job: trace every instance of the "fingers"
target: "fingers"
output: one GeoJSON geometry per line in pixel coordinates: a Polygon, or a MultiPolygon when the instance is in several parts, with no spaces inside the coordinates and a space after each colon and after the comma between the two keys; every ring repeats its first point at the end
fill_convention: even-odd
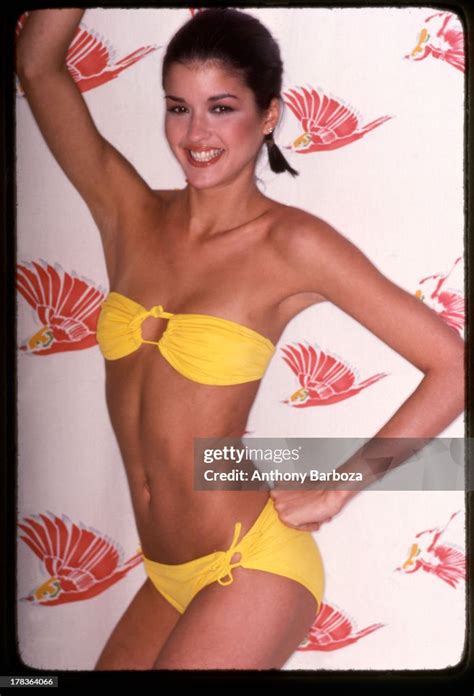
{"type": "Polygon", "coordinates": [[[296,528],[301,530],[302,531],[319,531],[320,528],[322,524],[329,522],[333,519],[330,517],[320,522],[309,523],[301,525],[297,525],[297,527],[296,528]]]}
{"type": "Polygon", "coordinates": [[[311,531],[309,532],[315,531],[319,531],[320,527],[320,523],[314,523],[310,524],[300,525],[296,528],[301,531],[311,531]]]}

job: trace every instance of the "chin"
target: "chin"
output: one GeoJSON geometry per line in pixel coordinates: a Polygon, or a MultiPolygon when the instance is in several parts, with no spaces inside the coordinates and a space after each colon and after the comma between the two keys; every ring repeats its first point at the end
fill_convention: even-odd
{"type": "Polygon", "coordinates": [[[197,190],[204,190],[214,188],[225,184],[230,182],[233,177],[230,178],[225,176],[214,176],[207,178],[208,177],[193,176],[193,174],[189,174],[187,177],[187,184],[191,186],[197,190]]]}
{"type": "Polygon", "coordinates": [[[207,189],[212,188],[221,183],[219,179],[216,179],[205,181],[191,175],[186,178],[187,185],[192,187],[197,190],[203,190],[207,189]]]}

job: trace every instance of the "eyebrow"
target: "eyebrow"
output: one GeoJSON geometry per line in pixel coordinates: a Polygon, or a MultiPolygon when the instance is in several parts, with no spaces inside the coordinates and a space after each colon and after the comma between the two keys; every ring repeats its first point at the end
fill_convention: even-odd
{"type": "MultiPolygon", "coordinates": [[[[228,93],[223,93],[221,94],[215,95],[208,98],[208,101],[217,101],[221,99],[228,98],[238,99],[239,98],[235,95],[228,93]]],[[[184,103],[185,99],[172,95],[165,95],[165,97],[174,101],[184,103]]]]}

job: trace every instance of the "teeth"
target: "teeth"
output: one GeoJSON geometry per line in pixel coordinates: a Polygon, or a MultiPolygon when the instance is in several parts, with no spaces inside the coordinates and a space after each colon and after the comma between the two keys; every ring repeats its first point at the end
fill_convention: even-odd
{"type": "Polygon", "coordinates": [[[218,156],[223,150],[219,149],[215,149],[210,151],[204,152],[199,152],[190,150],[191,157],[195,160],[202,162],[209,161],[214,158],[218,156]]]}

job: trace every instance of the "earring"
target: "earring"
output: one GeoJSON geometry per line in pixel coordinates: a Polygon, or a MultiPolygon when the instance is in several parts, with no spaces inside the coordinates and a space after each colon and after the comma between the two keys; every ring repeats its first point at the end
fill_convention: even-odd
{"type": "Polygon", "coordinates": [[[271,128],[263,133],[266,135],[268,135],[272,134],[274,129],[272,128],[271,128]]]}

